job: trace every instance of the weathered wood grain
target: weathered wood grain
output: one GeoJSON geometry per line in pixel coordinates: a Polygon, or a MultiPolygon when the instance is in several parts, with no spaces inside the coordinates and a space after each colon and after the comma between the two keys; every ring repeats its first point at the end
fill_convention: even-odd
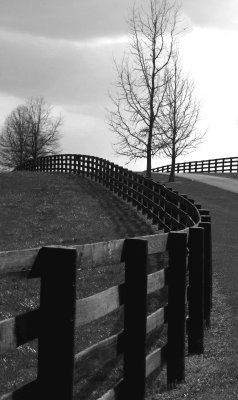
{"type": "Polygon", "coordinates": [[[161,348],[157,348],[159,349],[156,349],[146,357],[146,377],[147,377],[152,374],[155,370],[161,367],[162,361],[161,352],[161,348]]]}
{"type": "Polygon", "coordinates": [[[33,264],[40,249],[41,248],[31,248],[33,249],[18,250],[10,251],[6,251],[0,252],[0,274],[8,273],[25,270],[30,270],[33,264]]]}
{"type": "MultiPolygon", "coordinates": [[[[90,262],[93,266],[98,266],[105,262],[109,262],[118,263],[124,261],[123,254],[124,239],[118,239],[120,240],[115,240],[90,244],[71,246],[68,247],[76,249],[78,257],[77,262],[77,268],[82,267],[83,263],[90,262]]],[[[34,248],[22,250],[0,252],[0,275],[2,275],[19,271],[30,271],[35,261],[40,248],[34,248]]],[[[164,233],[159,234],[143,236],[139,239],[148,240],[148,253],[153,254],[157,252],[164,252],[167,246],[168,234],[164,233]]],[[[61,248],[66,246],[46,246],[49,247],[56,247],[61,248]]]]}
{"type": "Polygon", "coordinates": [[[83,299],[77,300],[76,305],[76,317],[75,321],[76,327],[83,325],[96,320],[102,317],[119,308],[123,303],[122,299],[120,297],[120,292],[123,293],[124,284],[112,287],[104,291],[83,299]]]}
{"type": "Polygon", "coordinates": [[[153,292],[162,288],[165,286],[165,270],[163,269],[161,270],[156,272],[148,275],[147,280],[147,294],[153,293],[153,292]]]}
{"type": "MultiPolygon", "coordinates": [[[[104,291],[83,299],[77,300],[76,305],[76,327],[81,326],[88,323],[96,320],[104,316],[117,309],[124,304],[124,283],[110,288],[104,291]]],[[[164,287],[165,283],[165,274],[163,269],[152,274],[148,275],[147,292],[149,294],[164,287]]]]}

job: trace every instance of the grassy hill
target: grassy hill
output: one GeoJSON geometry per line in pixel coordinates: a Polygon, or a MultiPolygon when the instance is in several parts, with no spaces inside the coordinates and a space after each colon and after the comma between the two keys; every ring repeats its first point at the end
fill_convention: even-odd
{"type": "Polygon", "coordinates": [[[59,174],[48,174],[32,172],[15,172],[11,173],[0,173],[0,228],[1,232],[0,243],[0,251],[35,247],[52,244],[59,244],[63,245],[89,243],[151,233],[151,229],[144,221],[139,224],[137,214],[125,205],[122,205],[120,200],[102,187],[77,175],[59,174]]]}

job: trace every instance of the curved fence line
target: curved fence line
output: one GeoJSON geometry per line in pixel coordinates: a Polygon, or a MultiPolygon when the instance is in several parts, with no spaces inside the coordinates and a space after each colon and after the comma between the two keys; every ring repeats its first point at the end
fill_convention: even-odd
{"type": "Polygon", "coordinates": [[[181,196],[176,192],[159,183],[145,177],[138,173],[133,172],[107,160],[93,156],[83,155],[65,154],[67,155],[57,155],[38,158],[35,163],[32,159],[15,169],[18,170],[23,170],[45,172],[56,172],[73,173],[88,177],[102,184],[122,198],[133,205],[156,224],[158,225],[158,229],[164,229],[165,232],[181,230],[195,225],[200,222],[200,215],[196,207],[191,200],[181,196]]]}
{"type": "Polygon", "coordinates": [[[185,380],[185,345],[187,336],[188,354],[201,354],[204,350],[204,322],[209,328],[210,319],[212,288],[211,247],[211,225],[209,212],[186,197],[162,185],[101,158],[82,155],[59,155],[46,157],[23,164],[16,169],[43,172],[62,172],[79,174],[100,183],[139,210],[165,232],[142,237],[66,247],[58,246],[48,246],[40,249],[0,252],[0,275],[11,273],[28,273],[28,278],[41,278],[40,307],[15,317],[0,321],[0,354],[4,354],[36,338],[39,342],[37,379],[24,385],[18,389],[0,397],[0,400],[20,398],[35,398],[50,397],[65,400],[73,400],[73,388],[85,374],[99,369],[123,354],[123,366],[122,379],[98,400],[122,400],[131,397],[141,400],[145,400],[145,386],[146,378],[166,364],[167,368],[167,381],[169,388],[185,380]],[[77,300],[75,295],[76,271],[89,261],[94,266],[123,262],[125,266],[125,277],[124,282],[88,297],[77,300]],[[74,355],[74,344],[75,328],[94,322],[111,313],[124,308],[124,322],[122,330],[94,344],[74,355]],[[147,355],[146,341],[150,334],[155,334],[160,339],[160,331],[164,327],[166,332],[165,339],[154,345],[158,347],[147,355]],[[157,309],[148,315],[147,310],[147,297],[157,293],[161,299],[157,309]]]}
{"type": "MultiPolygon", "coordinates": [[[[238,157],[226,157],[228,158],[207,159],[209,160],[194,161],[179,163],[175,163],[175,173],[210,173],[214,172],[223,173],[227,173],[238,172],[238,157]]],[[[165,173],[171,172],[171,164],[151,169],[153,173],[154,172],[158,172],[165,173]]]]}

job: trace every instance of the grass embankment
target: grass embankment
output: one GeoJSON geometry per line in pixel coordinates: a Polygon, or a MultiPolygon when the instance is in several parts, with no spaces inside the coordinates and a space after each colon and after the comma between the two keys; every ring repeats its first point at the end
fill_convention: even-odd
{"type": "Polygon", "coordinates": [[[96,242],[134,235],[136,230],[146,232],[145,224],[140,228],[136,213],[129,213],[129,208],[124,209],[116,204],[122,203],[101,186],[97,185],[97,190],[92,182],[74,175],[15,172],[13,173],[0,173],[0,227],[1,231],[0,244],[0,251],[36,247],[49,244],[76,244],[96,242]],[[135,223],[131,228],[131,218],[135,223]]]}
{"type": "MultiPolygon", "coordinates": [[[[15,172],[7,174],[0,174],[0,216],[1,226],[0,251],[35,247],[52,244],[68,245],[97,242],[107,240],[144,235],[153,233],[152,228],[127,205],[107,190],[89,180],[74,175],[15,172]]],[[[37,353],[37,342],[35,341],[18,348],[18,350],[0,357],[0,394],[13,390],[28,381],[36,377],[37,353]]],[[[39,280],[14,277],[0,279],[0,320],[7,318],[35,308],[39,303],[39,280]]],[[[77,297],[82,298],[103,290],[124,280],[124,270],[122,265],[106,265],[96,268],[90,265],[84,266],[77,272],[77,297]]],[[[122,326],[122,316],[115,313],[110,316],[81,328],[76,333],[76,352],[77,352],[120,330],[122,326]]],[[[94,389],[94,393],[90,398],[98,398],[96,387],[104,380],[111,370],[111,366],[88,379],[84,379],[79,382],[80,398],[88,398],[89,393],[94,389]]],[[[107,387],[111,387],[116,377],[114,371],[107,387]]]]}

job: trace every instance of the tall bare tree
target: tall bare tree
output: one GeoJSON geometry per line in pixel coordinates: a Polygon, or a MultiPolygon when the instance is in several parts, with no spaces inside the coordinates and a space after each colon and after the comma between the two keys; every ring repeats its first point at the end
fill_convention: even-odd
{"type": "Polygon", "coordinates": [[[165,76],[166,82],[164,101],[165,106],[161,110],[159,129],[162,134],[163,144],[163,151],[166,156],[171,158],[171,169],[169,181],[173,183],[175,176],[175,168],[176,158],[181,155],[189,153],[200,145],[205,134],[206,133],[200,133],[197,127],[200,119],[200,104],[196,99],[194,82],[187,76],[183,73],[179,57],[177,50],[171,58],[170,63],[166,68],[165,76]]]}
{"type": "Polygon", "coordinates": [[[54,116],[52,107],[48,105],[42,97],[37,97],[31,98],[25,104],[21,105],[14,109],[6,119],[0,136],[0,165],[7,167],[15,167],[28,159],[32,159],[36,160],[37,157],[53,154],[59,150],[59,146],[60,134],[59,129],[62,124],[62,120],[61,116],[54,116]]]}
{"type": "Polygon", "coordinates": [[[146,10],[133,8],[132,15],[128,22],[130,33],[129,49],[130,53],[125,55],[120,65],[116,64],[117,72],[116,91],[115,95],[111,96],[114,107],[109,113],[108,119],[108,123],[111,130],[116,133],[118,140],[115,147],[117,153],[128,157],[129,161],[140,158],[146,158],[147,162],[147,176],[151,177],[151,158],[157,154],[161,149],[161,142],[158,129],[156,128],[157,122],[164,99],[165,89],[163,76],[163,72],[171,57],[177,33],[178,18],[179,10],[175,3],[168,0],[148,0],[146,10]]]}

